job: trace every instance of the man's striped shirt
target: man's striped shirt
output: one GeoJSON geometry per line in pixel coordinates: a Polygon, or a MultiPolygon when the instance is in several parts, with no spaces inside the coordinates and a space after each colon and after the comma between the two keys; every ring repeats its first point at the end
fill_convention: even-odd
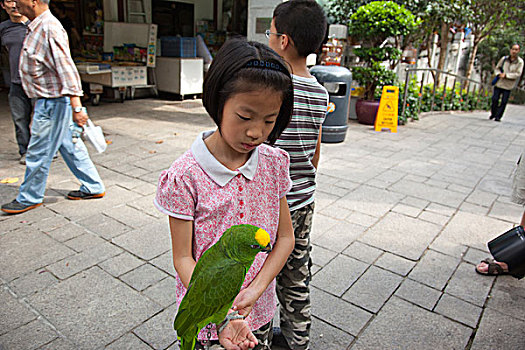
{"type": "Polygon", "coordinates": [[[290,123],[275,144],[278,147],[288,152],[290,159],[290,175],[293,183],[291,191],[287,195],[287,200],[291,211],[299,209],[313,202],[316,185],[315,180],[316,170],[312,163],[312,159],[314,155],[319,135],[319,130],[325,118],[327,112],[328,94],[325,88],[317,82],[314,77],[309,78],[292,75],[294,88],[294,105],[292,118],[290,123]]]}

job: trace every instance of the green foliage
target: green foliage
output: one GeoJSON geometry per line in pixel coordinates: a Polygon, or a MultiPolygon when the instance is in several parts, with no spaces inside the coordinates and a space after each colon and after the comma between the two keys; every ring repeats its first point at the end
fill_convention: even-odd
{"type": "MultiPolygon", "coordinates": [[[[433,85],[431,84],[424,86],[421,93],[417,80],[414,78],[409,81],[407,93],[406,107],[404,116],[400,115],[399,120],[405,122],[409,118],[415,120],[419,119],[419,112],[440,111],[448,111],[461,110],[465,111],[482,110],[489,110],[491,102],[491,94],[485,90],[467,91],[460,88],[460,83],[457,83],[455,87],[438,87],[432,100],[433,85]]],[[[400,92],[399,109],[399,114],[402,111],[403,95],[405,84],[403,83],[399,85],[400,92]]]]}
{"type": "Polygon", "coordinates": [[[377,86],[392,85],[397,79],[395,73],[391,70],[383,66],[382,62],[398,60],[402,52],[397,48],[397,43],[401,36],[408,34],[418,26],[419,22],[410,11],[392,1],[373,1],[357,9],[350,17],[349,34],[363,41],[361,48],[355,50],[355,54],[359,57],[364,66],[352,67],[353,78],[365,87],[364,98],[373,100],[377,86]]]}

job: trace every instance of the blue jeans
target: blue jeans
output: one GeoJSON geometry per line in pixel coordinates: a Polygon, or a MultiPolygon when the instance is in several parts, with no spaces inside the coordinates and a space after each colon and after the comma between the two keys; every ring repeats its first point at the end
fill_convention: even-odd
{"type": "Polygon", "coordinates": [[[508,101],[510,96],[511,90],[502,89],[495,86],[493,92],[491,110],[491,116],[496,120],[500,120],[502,117],[506,107],[508,101]],[[501,104],[500,101],[500,96],[502,96],[501,99],[501,104]]]}
{"type": "Polygon", "coordinates": [[[8,97],[11,113],[15,128],[16,139],[18,144],[19,152],[21,156],[27,152],[30,136],[30,131],[31,115],[33,108],[30,98],[25,93],[21,84],[11,83],[8,97]]]}
{"type": "Polygon", "coordinates": [[[16,200],[20,203],[26,205],[33,205],[43,201],[48,174],[53,157],[59,150],[66,164],[81,183],[80,191],[93,194],[103,193],[105,189],[101,179],[90,157],[84,144],[80,138],[77,143],[73,145],[71,128],[73,124],[72,117],[72,110],[69,97],[61,97],[59,98],[41,98],[36,101],[31,130],[31,136],[26,156],[26,169],[24,181],[21,186],[16,200]]]}

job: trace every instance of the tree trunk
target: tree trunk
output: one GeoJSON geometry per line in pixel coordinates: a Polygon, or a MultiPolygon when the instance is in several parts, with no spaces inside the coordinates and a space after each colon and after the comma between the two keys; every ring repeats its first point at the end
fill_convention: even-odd
{"type": "MultiPolygon", "coordinates": [[[[440,42],[440,55],[437,69],[442,70],[444,69],[444,67],[447,55],[449,38],[448,40],[449,25],[446,23],[442,23],[441,27],[440,42]]],[[[439,86],[440,82],[441,74],[437,73],[437,86],[439,86]]]]}
{"type": "MultiPolygon", "coordinates": [[[[474,41],[474,44],[471,51],[467,67],[466,74],[465,74],[467,79],[471,77],[474,64],[478,48],[481,41],[474,41]]],[[[469,84],[468,80],[466,80],[465,79],[463,89],[468,89],[469,84]]]]}

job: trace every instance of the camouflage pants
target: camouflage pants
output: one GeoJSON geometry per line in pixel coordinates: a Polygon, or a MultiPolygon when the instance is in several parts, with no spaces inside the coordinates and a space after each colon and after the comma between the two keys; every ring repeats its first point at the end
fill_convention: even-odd
{"type": "Polygon", "coordinates": [[[282,333],[291,349],[309,349],[309,336],[311,324],[311,313],[309,285],[311,278],[311,262],[310,253],[311,249],[310,238],[310,234],[314,209],[314,202],[291,213],[295,237],[295,246],[293,251],[282,270],[277,277],[277,294],[280,304],[280,325],[282,333]]]}
{"type": "MultiPolygon", "coordinates": [[[[270,346],[273,334],[272,332],[273,324],[273,320],[253,332],[254,336],[258,339],[258,345],[253,348],[255,350],[271,350],[270,346]]],[[[224,350],[224,347],[221,346],[218,340],[212,340],[211,345],[208,349],[213,350],[224,350]]],[[[198,350],[202,350],[206,349],[200,342],[197,342],[195,349],[198,350]]]]}

